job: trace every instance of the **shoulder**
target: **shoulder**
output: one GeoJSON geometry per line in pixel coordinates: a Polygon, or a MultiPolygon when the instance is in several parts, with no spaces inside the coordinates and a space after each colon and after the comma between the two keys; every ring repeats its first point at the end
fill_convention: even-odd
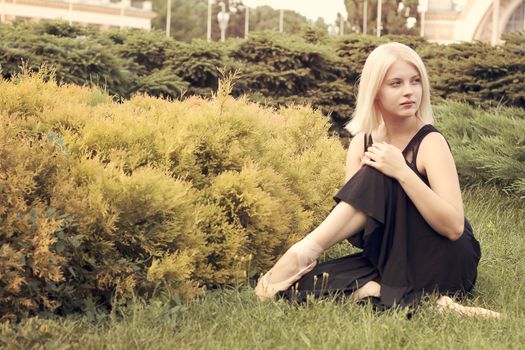
{"type": "Polygon", "coordinates": [[[361,132],[354,136],[350,143],[347,154],[346,159],[346,175],[345,177],[347,182],[353,175],[361,166],[361,160],[364,154],[364,148],[365,144],[364,140],[365,134],[361,132]]]}
{"type": "Polygon", "coordinates": [[[447,140],[445,138],[442,133],[433,126],[429,124],[427,128],[427,131],[423,137],[420,143],[420,152],[435,152],[441,150],[450,153],[450,147],[447,140]]]}
{"type": "Polygon", "coordinates": [[[355,153],[360,154],[364,152],[365,140],[364,142],[365,136],[366,135],[362,132],[358,132],[352,139],[349,146],[348,151],[350,153],[355,153]]]}
{"type": "Polygon", "coordinates": [[[355,167],[361,163],[361,159],[365,152],[365,135],[363,132],[359,132],[354,136],[350,142],[350,146],[348,146],[348,151],[346,154],[346,163],[347,167],[355,167]]]}
{"type": "Polygon", "coordinates": [[[443,135],[433,127],[423,138],[420,144],[418,154],[418,161],[423,166],[425,173],[430,167],[435,169],[440,167],[447,168],[445,164],[453,165],[454,161],[449,144],[443,135]]]}

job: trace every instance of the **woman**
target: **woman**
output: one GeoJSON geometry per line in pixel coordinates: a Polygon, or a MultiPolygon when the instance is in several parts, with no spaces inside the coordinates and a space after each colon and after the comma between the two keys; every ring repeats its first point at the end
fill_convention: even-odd
{"type": "Polygon", "coordinates": [[[457,172],[447,141],[432,125],[433,117],[430,101],[428,77],[423,62],[414,50],[400,43],[388,43],[377,47],[366,60],[360,80],[356,109],[352,120],[347,127],[354,136],[348,149],[346,171],[347,182],[334,198],[337,204],[323,222],[302,240],[294,244],[259,281],[255,291],[260,300],[269,299],[278,294],[282,297],[303,301],[312,292],[316,297],[332,293],[342,293],[356,300],[368,297],[381,310],[397,305],[404,307],[415,306],[424,294],[435,292],[439,293],[438,305],[468,315],[480,314],[499,318],[499,314],[485,309],[464,307],[452,301],[449,296],[468,293],[474,287],[480,255],[480,248],[465,217],[457,172]],[[364,250],[362,252],[316,265],[316,260],[322,252],[345,239],[364,250]]]}

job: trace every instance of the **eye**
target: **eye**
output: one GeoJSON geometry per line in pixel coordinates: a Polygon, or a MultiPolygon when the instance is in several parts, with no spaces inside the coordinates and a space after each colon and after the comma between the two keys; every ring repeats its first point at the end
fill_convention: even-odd
{"type": "Polygon", "coordinates": [[[418,76],[418,78],[414,78],[412,81],[413,84],[418,84],[422,81],[421,80],[418,76]]]}
{"type": "Polygon", "coordinates": [[[398,81],[393,81],[390,85],[394,87],[400,86],[400,82],[398,81]]]}

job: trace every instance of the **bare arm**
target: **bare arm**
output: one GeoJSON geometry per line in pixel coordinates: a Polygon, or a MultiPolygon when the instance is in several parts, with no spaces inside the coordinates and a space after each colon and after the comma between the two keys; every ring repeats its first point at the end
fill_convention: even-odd
{"type": "Polygon", "coordinates": [[[438,133],[430,133],[425,137],[420,146],[418,160],[423,167],[429,181],[430,188],[407,166],[400,174],[397,179],[427,223],[436,231],[442,235],[452,240],[460,239],[464,229],[464,210],[456,167],[448,146],[443,136],[438,133]]]}
{"type": "Polygon", "coordinates": [[[359,133],[354,136],[351,142],[347,152],[345,172],[345,183],[362,167],[362,162],[361,160],[363,156],[364,150],[364,133],[359,133]]]}
{"type": "Polygon", "coordinates": [[[364,163],[377,169],[386,175],[394,178],[398,181],[427,223],[438,233],[452,240],[458,240],[464,231],[464,212],[458,177],[454,161],[444,137],[438,133],[430,133],[421,142],[418,155],[418,162],[426,173],[429,181],[429,188],[407,164],[400,150],[392,145],[384,143],[375,143],[365,152],[364,163]]]}

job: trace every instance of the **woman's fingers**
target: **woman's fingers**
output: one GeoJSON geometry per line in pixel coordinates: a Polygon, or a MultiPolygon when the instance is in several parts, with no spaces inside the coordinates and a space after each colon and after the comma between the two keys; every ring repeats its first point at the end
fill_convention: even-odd
{"type": "Polygon", "coordinates": [[[363,158],[372,159],[370,160],[375,160],[375,159],[377,156],[377,154],[367,151],[366,151],[363,158]]]}
{"type": "Polygon", "coordinates": [[[377,169],[378,167],[378,163],[375,161],[365,156],[365,157],[362,158],[362,164],[368,165],[377,169]]]}
{"type": "Polygon", "coordinates": [[[386,143],[382,142],[380,143],[375,143],[368,148],[364,153],[362,161],[363,163],[371,166],[380,171],[386,175],[395,177],[395,176],[403,166],[407,166],[401,151],[396,147],[386,143]]]}
{"type": "Polygon", "coordinates": [[[368,152],[370,154],[375,155],[379,155],[383,154],[388,151],[388,147],[391,146],[385,143],[375,143],[368,147],[367,151],[365,154],[368,152]]]}
{"type": "Polygon", "coordinates": [[[385,155],[385,149],[383,149],[376,147],[372,147],[371,145],[365,153],[364,151],[364,156],[374,161],[380,161],[385,155]]]}

